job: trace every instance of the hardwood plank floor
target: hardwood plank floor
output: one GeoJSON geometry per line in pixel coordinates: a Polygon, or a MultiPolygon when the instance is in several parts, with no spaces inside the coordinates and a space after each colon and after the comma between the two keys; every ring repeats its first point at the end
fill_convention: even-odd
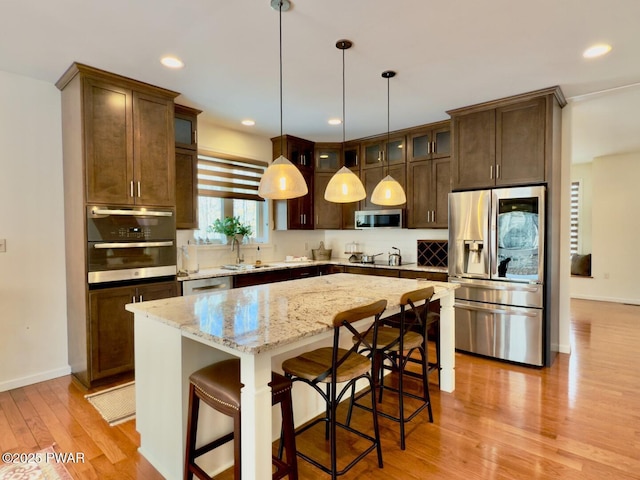
{"type": "MultiPolygon", "coordinates": [[[[640,479],[640,306],[578,300],[571,300],[571,355],[560,355],[550,369],[533,369],[456,353],[456,391],[451,394],[440,392],[434,384],[431,389],[435,423],[429,424],[425,411],[407,425],[407,450],[399,450],[397,424],[381,418],[380,423],[383,440],[384,469],[378,469],[375,455],[371,455],[342,478],[349,479],[566,479],[640,479]]],[[[84,452],[87,462],[66,465],[75,479],[158,479],[162,478],[137,451],[139,440],[134,421],[110,428],[84,398],[85,393],[68,376],[0,394],[0,452],[33,452],[53,444],[58,452],[84,452]]],[[[305,480],[326,479],[327,475],[300,460],[300,478],[305,480]]],[[[299,436],[299,448],[316,448],[324,442],[323,435],[299,436]]],[[[355,411],[354,422],[365,425],[369,419],[365,411],[355,411]]],[[[351,441],[339,447],[339,452],[349,452],[351,441]]],[[[228,471],[219,478],[232,478],[228,471]]]]}

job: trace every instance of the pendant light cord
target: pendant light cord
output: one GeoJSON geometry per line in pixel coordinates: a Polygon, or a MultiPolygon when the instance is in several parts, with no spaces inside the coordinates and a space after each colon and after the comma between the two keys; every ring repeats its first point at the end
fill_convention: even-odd
{"type": "Polygon", "coordinates": [[[343,141],[343,145],[345,142],[345,49],[342,49],[342,125],[343,141]]]}
{"type": "Polygon", "coordinates": [[[387,76],[387,140],[385,156],[387,161],[387,175],[389,175],[389,153],[390,131],[390,76],[387,76]]]}
{"type": "Polygon", "coordinates": [[[279,3],[279,57],[280,93],[280,152],[281,156],[284,156],[283,147],[283,71],[282,64],[283,66],[282,55],[282,9],[283,3],[281,0],[279,3]]]}

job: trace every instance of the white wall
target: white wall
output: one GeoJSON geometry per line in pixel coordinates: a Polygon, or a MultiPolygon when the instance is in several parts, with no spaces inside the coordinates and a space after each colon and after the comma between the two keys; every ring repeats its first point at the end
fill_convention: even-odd
{"type": "Polygon", "coordinates": [[[0,253],[0,392],[70,373],[67,358],[63,188],[62,183],[62,147],[60,93],[54,85],[0,71],[0,177],[0,238],[6,239],[6,253],[0,253]]]}
{"type": "Polygon", "coordinates": [[[592,163],[590,179],[587,166],[574,169],[572,174],[574,178],[589,179],[591,194],[591,201],[585,205],[591,212],[590,239],[592,258],[592,278],[571,278],[571,297],[626,303],[640,304],[640,289],[638,285],[638,271],[640,271],[640,257],[637,244],[640,237],[640,202],[638,198],[638,189],[640,185],[640,152],[636,152],[595,158],[592,163]]]}

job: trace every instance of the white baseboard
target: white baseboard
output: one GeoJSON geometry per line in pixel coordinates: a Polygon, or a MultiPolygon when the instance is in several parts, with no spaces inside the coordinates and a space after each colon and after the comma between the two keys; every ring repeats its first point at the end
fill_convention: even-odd
{"type": "Polygon", "coordinates": [[[624,304],[640,305],[640,299],[630,299],[611,297],[603,297],[588,295],[575,294],[571,294],[570,298],[578,299],[608,302],[624,304]]]}
{"type": "Polygon", "coordinates": [[[70,366],[66,366],[60,368],[43,372],[28,376],[0,382],[0,392],[6,391],[49,380],[70,374],[71,370],[70,366]]]}

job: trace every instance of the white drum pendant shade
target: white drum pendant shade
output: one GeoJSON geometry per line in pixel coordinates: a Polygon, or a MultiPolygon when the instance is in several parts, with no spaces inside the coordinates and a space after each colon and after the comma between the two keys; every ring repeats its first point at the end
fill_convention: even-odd
{"type": "Polygon", "coordinates": [[[308,192],[307,184],[299,169],[283,156],[280,156],[273,162],[269,166],[261,178],[258,190],[258,195],[263,198],[268,199],[280,200],[296,198],[306,195],[308,192]]]}
{"type": "Polygon", "coordinates": [[[336,203],[347,203],[359,201],[366,197],[366,191],[359,177],[346,167],[344,166],[334,174],[327,185],[324,195],[325,200],[336,203]]]}
{"type": "Polygon", "coordinates": [[[388,175],[378,183],[373,192],[371,198],[371,202],[378,205],[389,206],[401,205],[406,203],[406,196],[402,187],[394,178],[388,175]]]}

